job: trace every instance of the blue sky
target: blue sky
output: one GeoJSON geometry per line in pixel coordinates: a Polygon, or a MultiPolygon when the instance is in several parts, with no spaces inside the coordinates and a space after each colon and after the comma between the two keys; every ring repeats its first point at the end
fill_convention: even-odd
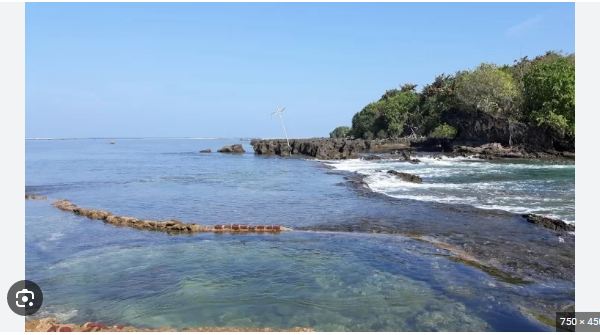
{"type": "Polygon", "coordinates": [[[26,3],[26,137],[254,137],[282,137],[281,125],[269,114],[279,106],[287,106],[285,119],[290,137],[326,136],[334,126],[350,124],[352,116],[366,104],[379,98],[386,90],[407,82],[423,85],[432,81],[437,74],[472,68],[482,62],[509,63],[522,56],[535,56],[549,50],[574,51],[574,3],[439,4],[381,3],[377,4],[293,3],[254,4],[242,3],[203,4],[129,3],[74,4],[26,3]]]}

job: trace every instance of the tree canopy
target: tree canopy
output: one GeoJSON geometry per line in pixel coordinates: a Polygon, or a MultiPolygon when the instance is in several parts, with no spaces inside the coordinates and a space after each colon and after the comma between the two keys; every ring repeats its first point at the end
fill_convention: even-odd
{"type": "Polygon", "coordinates": [[[398,137],[402,135],[405,129],[405,125],[411,114],[415,113],[419,105],[419,95],[415,90],[415,86],[409,84],[398,90],[389,90],[377,101],[369,104],[353,117],[352,122],[352,134],[356,137],[369,138],[378,137],[376,138],[398,137]]]}
{"type": "Polygon", "coordinates": [[[455,83],[455,91],[456,97],[461,104],[463,108],[483,111],[483,112],[494,115],[514,116],[517,112],[517,107],[515,104],[519,93],[513,78],[510,73],[503,71],[493,64],[482,64],[473,71],[466,71],[458,74],[455,83]]]}
{"type": "Polygon", "coordinates": [[[553,56],[545,59],[541,59],[532,63],[523,78],[524,88],[524,106],[527,112],[526,116],[531,120],[540,124],[545,124],[559,131],[574,134],[575,128],[575,66],[574,57],[557,57],[553,56]]]}

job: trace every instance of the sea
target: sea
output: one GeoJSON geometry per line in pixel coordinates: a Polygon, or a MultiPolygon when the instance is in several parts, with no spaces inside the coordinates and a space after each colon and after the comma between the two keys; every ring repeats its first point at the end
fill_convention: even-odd
{"type": "Polygon", "coordinates": [[[26,139],[26,192],[48,196],[47,200],[26,200],[26,278],[35,281],[44,292],[44,305],[34,317],[53,317],[65,322],[82,323],[89,321],[145,327],[245,327],[282,329],[305,327],[320,331],[541,331],[554,329],[524,313],[520,303],[537,299],[545,301],[572,297],[575,283],[559,281],[527,283],[507,283],[477,268],[453,260],[433,245],[398,234],[314,230],[310,227],[346,225],[350,222],[392,221],[443,225],[449,216],[463,224],[477,226],[488,212],[499,222],[519,220],[519,213],[535,213],[561,219],[575,225],[574,194],[575,164],[567,161],[495,160],[419,155],[420,164],[391,160],[364,160],[324,161],[294,157],[285,158],[254,155],[248,140],[195,138],[140,138],[132,139],[26,139]],[[82,207],[104,209],[116,214],[148,219],[171,219],[200,224],[278,224],[295,230],[278,234],[214,234],[176,235],[112,226],[53,208],[51,201],[65,198],[82,207]],[[417,174],[423,178],[422,185],[404,182],[386,172],[391,169],[417,174]],[[381,196],[367,196],[347,182],[348,175],[361,175],[370,191],[381,196]],[[242,142],[246,154],[222,154],[216,152],[221,146],[242,142]],[[471,208],[451,215],[452,208],[471,208]],[[210,147],[213,153],[198,153],[210,147]]]}

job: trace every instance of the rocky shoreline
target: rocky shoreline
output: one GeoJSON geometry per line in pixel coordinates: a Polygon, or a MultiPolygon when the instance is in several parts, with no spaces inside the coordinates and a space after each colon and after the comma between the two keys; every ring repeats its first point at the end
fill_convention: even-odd
{"type": "Polygon", "coordinates": [[[575,153],[571,151],[541,150],[533,150],[524,146],[504,146],[499,143],[477,143],[425,138],[413,139],[409,138],[373,140],[342,138],[311,138],[307,139],[289,139],[289,147],[286,139],[254,139],[250,142],[256,155],[268,155],[285,156],[300,155],[325,160],[348,159],[366,157],[377,157],[377,154],[402,154],[404,157],[406,152],[414,151],[435,152],[451,156],[467,156],[484,159],[509,158],[548,159],[575,159],[575,153]]]}
{"type": "MultiPolygon", "coordinates": [[[[454,205],[433,203],[426,206],[423,212],[435,217],[443,215],[444,221],[431,220],[419,213],[417,221],[409,215],[405,217],[398,216],[399,209],[388,215],[349,219],[345,223],[327,224],[300,228],[296,230],[390,234],[403,236],[435,247],[441,255],[451,260],[482,271],[504,283],[518,287],[525,285],[555,285],[573,285],[572,292],[566,287],[564,296],[558,297],[533,299],[513,302],[523,313],[545,324],[553,325],[554,313],[574,305],[575,256],[574,258],[575,244],[574,226],[552,219],[537,215],[522,215],[501,211],[482,210],[468,205],[454,205]],[[479,223],[475,225],[464,223],[466,218],[479,223]]],[[[333,172],[343,174],[348,187],[363,196],[375,198],[374,202],[390,202],[390,208],[404,208],[415,205],[415,210],[420,211],[420,201],[393,198],[370,190],[363,180],[365,176],[348,172],[333,172]]]]}
{"type": "Polygon", "coordinates": [[[132,326],[120,325],[107,325],[97,322],[87,322],[83,324],[67,323],[62,323],[53,318],[43,318],[39,319],[27,319],[25,323],[25,331],[28,332],[178,332],[182,331],[187,332],[283,332],[304,332],[313,331],[313,329],[305,327],[296,327],[289,329],[260,328],[242,327],[201,327],[181,328],[181,329],[169,327],[151,328],[141,328],[132,326]]]}

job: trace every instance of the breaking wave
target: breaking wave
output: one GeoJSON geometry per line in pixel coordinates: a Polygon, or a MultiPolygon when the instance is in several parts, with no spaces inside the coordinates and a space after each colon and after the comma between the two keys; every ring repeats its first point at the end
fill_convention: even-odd
{"type": "Polygon", "coordinates": [[[386,159],[374,161],[357,159],[338,161],[324,161],[324,163],[338,170],[358,173],[365,176],[364,180],[371,190],[395,198],[451,204],[465,204],[484,209],[501,210],[516,213],[533,213],[561,219],[572,224],[575,220],[574,182],[575,166],[571,164],[553,164],[530,160],[514,161],[489,161],[467,157],[437,157],[425,156],[419,157],[420,163],[415,165],[405,161],[386,159]],[[386,172],[391,169],[418,175],[424,179],[422,185],[403,181],[386,172]]]}

